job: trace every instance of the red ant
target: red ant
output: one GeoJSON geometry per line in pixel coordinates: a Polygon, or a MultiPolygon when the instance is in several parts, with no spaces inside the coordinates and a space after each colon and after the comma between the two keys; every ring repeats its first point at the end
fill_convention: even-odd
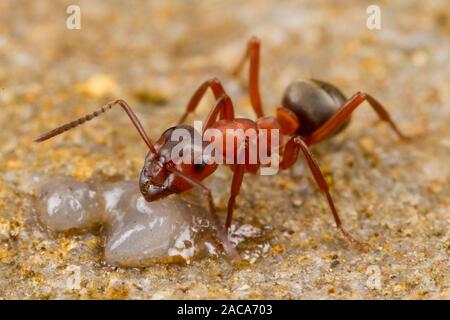
{"type": "MultiPolygon", "coordinates": [[[[216,212],[211,192],[201,181],[213,173],[218,167],[217,163],[208,164],[204,161],[199,164],[189,163],[175,164],[170,157],[172,149],[177,143],[169,139],[172,132],[179,128],[187,130],[192,134],[199,134],[192,126],[181,125],[189,114],[195,110],[206,91],[210,87],[215,97],[215,104],[204,122],[203,131],[210,128],[217,128],[225,136],[225,130],[229,128],[278,130],[289,139],[278,151],[281,157],[279,167],[283,170],[290,167],[297,161],[298,152],[302,152],[318,186],[325,194],[337,227],[349,242],[359,244],[343,227],[332,198],[326,181],[308,146],[320,142],[342,130],[349,122],[351,113],[366,100],[382,120],[386,121],[400,138],[407,139],[398,129],[383,106],[369,94],[358,92],[349,99],[336,87],[328,83],[316,80],[293,82],[285,91],[282,102],[283,107],[277,109],[276,116],[264,116],[259,89],[260,41],[254,37],[249,42],[244,56],[232,74],[238,75],[246,61],[249,60],[249,91],[251,104],[257,117],[256,121],[235,117],[233,104],[219,80],[215,78],[204,82],[193,94],[178,125],[165,131],[155,144],[151,142],[138,119],[128,104],[123,100],[117,100],[109,103],[97,111],[55,129],[38,137],[35,141],[40,142],[60,134],[96,117],[117,105],[125,111],[149,149],[140,177],[140,191],[147,201],[151,202],[175,193],[180,193],[195,187],[199,188],[207,198],[210,210],[219,238],[227,253],[233,257],[239,257],[238,253],[229,242],[226,231],[230,227],[236,198],[239,193],[245,172],[255,173],[261,163],[249,164],[246,157],[244,164],[234,164],[230,166],[233,172],[225,229],[216,212]]],[[[232,155],[223,155],[237,157],[238,150],[234,147],[232,155]]],[[[245,147],[247,152],[248,144],[247,140],[245,147]]]]}

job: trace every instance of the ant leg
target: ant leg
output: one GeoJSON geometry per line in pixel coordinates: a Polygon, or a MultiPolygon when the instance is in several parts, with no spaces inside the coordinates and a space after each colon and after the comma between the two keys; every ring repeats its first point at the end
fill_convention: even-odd
{"type": "Polygon", "coordinates": [[[245,164],[237,164],[234,169],[234,172],[231,187],[230,196],[228,201],[227,212],[226,222],[225,227],[228,231],[231,226],[233,214],[236,198],[240,191],[240,188],[242,184],[243,178],[245,171],[245,164]]]}
{"type": "Polygon", "coordinates": [[[325,179],[318,164],[314,158],[307,145],[301,138],[300,136],[293,136],[288,142],[285,147],[283,158],[280,164],[280,169],[284,170],[290,167],[296,162],[299,151],[301,150],[313,175],[315,181],[321,191],[325,193],[326,197],[337,227],[348,241],[353,244],[360,244],[360,242],[355,239],[344,229],[333,200],[330,193],[328,184],[325,179]]]}
{"type": "Polygon", "coordinates": [[[244,139],[246,141],[238,140],[237,148],[239,148],[236,159],[236,164],[233,169],[233,179],[231,183],[230,197],[228,198],[227,215],[227,219],[225,223],[225,229],[229,231],[233,217],[234,206],[236,202],[236,198],[239,193],[241,189],[242,181],[244,177],[247,152],[249,148],[249,142],[248,137],[244,139]],[[242,145],[242,141],[244,144],[242,145]],[[243,161],[243,163],[240,162],[243,161]]]}
{"type": "MultiPolygon", "coordinates": [[[[227,94],[226,93],[220,81],[216,77],[208,80],[201,84],[199,88],[195,91],[188,104],[184,113],[178,123],[178,124],[182,124],[190,113],[195,111],[201,99],[205,94],[207,89],[210,88],[212,90],[216,100],[222,96],[227,94]]],[[[225,117],[234,117],[233,109],[231,105],[231,107],[224,109],[224,111],[221,111],[221,119],[225,117]]]]}
{"type": "Polygon", "coordinates": [[[156,150],[148,137],[142,125],[133,111],[129,105],[123,100],[119,99],[109,103],[104,106],[98,110],[84,116],[78,119],[61,126],[41,135],[34,140],[36,142],[41,142],[49,139],[60,134],[65,132],[97,117],[109,110],[116,105],[120,106],[127,114],[133,124],[137,130],[144,142],[145,142],[152,153],[156,154],[156,150]]]}
{"type": "Polygon", "coordinates": [[[203,130],[201,131],[205,132],[205,130],[209,128],[217,121],[217,117],[219,113],[219,112],[224,115],[222,119],[229,120],[233,120],[234,118],[234,109],[233,104],[229,96],[225,94],[224,94],[216,101],[213,107],[207,117],[204,123],[203,130]]]}
{"type": "Polygon", "coordinates": [[[249,141],[248,136],[245,141],[239,140],[237,145],[239,148],[235,162],[236,164],[233,169],[234,173],[233,174],[229,200],[228,201],[226,222],[225,226],[226,230],[230,230],[233,214],[236,198],[240,191],[245,171],[245,165],[247,160],[246,158],[247,152],[249,149],[249,141]],[[242,146],[242,141],[244,143],[242,146]]]}
{"type": "MultiPolygon", "coordinates": [[[[226,220],[225,229],[228,230],[231,225],[232,218],[235,201],[236,197],[240,191],[240,187],[242,183],[243,177],[245,170],[245,164],[237,164],[234,169],[234,173],[231,188],[230,197],[228,201],[227,212],[227,216],[226,220]]],[[[203,129],[203,133],[206,129],[210,128],[213,123],[217,121],[217,117],[220,110],[221,111],[225,108],[233,107],[231,100],[228,95],[224,95],[218,99],[207,117],[203,129]],[[223,103],[228,100],[229,100],[229,103],[223,103]]],[[[232,111],[230,112],[224,112],[230,114],[235,113],[232,111]]],[[[233,120],[232,116],[231,118],[226,119],[229,120],[233,120]]]]}
{"type": "Polygon", "coordinates": [[[259,81],[260,59],[260,40],[256,37],[252,37],[248,42],[246,51],[244,55],[235,68],[232,73],[233,76],[237,76],[242,70],[245,63],[248,58],[249,60],[249,91],[251,103],[256,114],[258,118],[262,117],[264,116],[259,87],[259,81]]]}
{"type": "Polygon", "coordinates": [[[180,177],[193,186],[201,190],[208,201],[210,212],[218,237],[225,250],[230,257],[234,260],[240,261],[239,255],[235,248],[231,244],[228,239],[227,233],[223,226],[217,213],[215,207],[211,191],[204,185],[199,181],[172,167],[166,166],[167,169],[180,177]]]}
{"type": "Polygon", "coordinates": [[[321,141],[329,136],[344,123],[350,116],[353,111],[366,100],[379,116],[380,120],[387,122],[400,138],[407,140],[410,139],[403,135],[396,125],[391,119],[389,114],[385,108],[373,97],[363,92],[357,92],[341,106],[337,112],[320,127],[305,139],[306,144],[310,145],[321,141]]]}

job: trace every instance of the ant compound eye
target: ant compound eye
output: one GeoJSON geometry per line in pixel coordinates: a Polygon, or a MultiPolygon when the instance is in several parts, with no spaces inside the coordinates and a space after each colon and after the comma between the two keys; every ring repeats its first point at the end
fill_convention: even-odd
{"type": "Polygon", "coordinates": [[[194,172],[199,173],[203,171],[207,164],[205,161],[206,160],[205,157],[201,156],[194,161],[194,172]]]}
{"type": "Polygon", "coordinates": [[[194,172],[199,173],[203,171],[208,164],[210,164],[210,158],[207,156],[203,155],[202,157],[197,158],[197,161],[195,161],[194,166],[194,172]]]}
{"type": "Polygon", "coordinates": [[[194,172],[199,173],[203,171],[206,166],[206,163],[202,163],[200,164],[194,164],[194,172]]]}

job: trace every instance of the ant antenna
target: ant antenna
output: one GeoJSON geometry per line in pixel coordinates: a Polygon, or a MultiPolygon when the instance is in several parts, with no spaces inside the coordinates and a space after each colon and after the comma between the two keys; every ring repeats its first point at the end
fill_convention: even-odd
{"type": "Polygon", "coordinates": [[[113,106],[118,105],[125,111],[133,124],[136,128],[141,137],[144,141],[152,153],[157,154],[156,150],[147,135],[142,125],[135,114],[132,110],[130,106],[123,100],[119,99],[119,100],[114,101],[107,104],[98,110],[84,116],[52,130],[37,137],[33,142],[42,142],[83,124],[88,121],[92,120],[94,118],[99,116],[112,108],[113,106]]]}

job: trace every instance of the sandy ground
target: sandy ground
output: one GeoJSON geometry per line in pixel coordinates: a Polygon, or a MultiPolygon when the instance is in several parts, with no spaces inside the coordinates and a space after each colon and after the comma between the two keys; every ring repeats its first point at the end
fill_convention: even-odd
{"type": "MultiPolygon", "coordinates": [[[[367,30],[367,1],[284,1],[281,5],[276,1],[147,1],[79,1],[82,15],[81,30],[67,30],[66,23],[68,1],[14,1],[0,1],[0,168],[0,299],[57,298],[192,298],[357,299],[449,299],[450,145],[450,67],[449,54],[450,20],[447,1],[380,1],[382,30],[367,30]],[[261,82],[265,110],[269,112],[279,106],[284,88],[294,79],[312,77],[333,82],[349,95],[359,90],[371,93],[385,104],[403,131],[414,138],[410,143],[399,141],[385,125],[372,125],[377,118],[367,105],[356,112],[348,129],[337,137],[313,148],[329,181],[344,223],[354,236],[371,244],[371,250],[363,252],[349,246],[335,228],[325,200],[300,162],[294,178],[287,172],[274,177],[246,176],[237,205],[236,220],[261,226],[267,230],[267,237],[240,250],[255,251],[256,262],[241,268],[232,268],[222,259],[201,259],[189,265],[154,265],[144,269],[122,269],[106,266],[102,261],[102,238],[95,235],[48,235],[36,222],[28,181],[34,173],[69,175],[81,181],[98,175],[106,179],[137,179],[145,154],[145,148],[123,114],[117,110],[71,133],[41,145],[30,142],[36,135],[90,111],[115,98],[124,98],[133,106],[150,134],[155,137],[176,121],[193,91],[204,80],[216,76],[223,80],[236,105],[238,115],[252,116],[243,76],[238,82],[229,76],[229,72],[241,55],[247,39],[254,34],[263,39],[261,82]],[[267,242],[271,247],[261,259],[256,249],[267,242]]],[[[225,210],[227,184],[214,178],[206,182],[222,192],[215,196],[222,214],[225,210]]],[[[204,118],[212,100],[210,96],[191,120],[204,118]]]]}

